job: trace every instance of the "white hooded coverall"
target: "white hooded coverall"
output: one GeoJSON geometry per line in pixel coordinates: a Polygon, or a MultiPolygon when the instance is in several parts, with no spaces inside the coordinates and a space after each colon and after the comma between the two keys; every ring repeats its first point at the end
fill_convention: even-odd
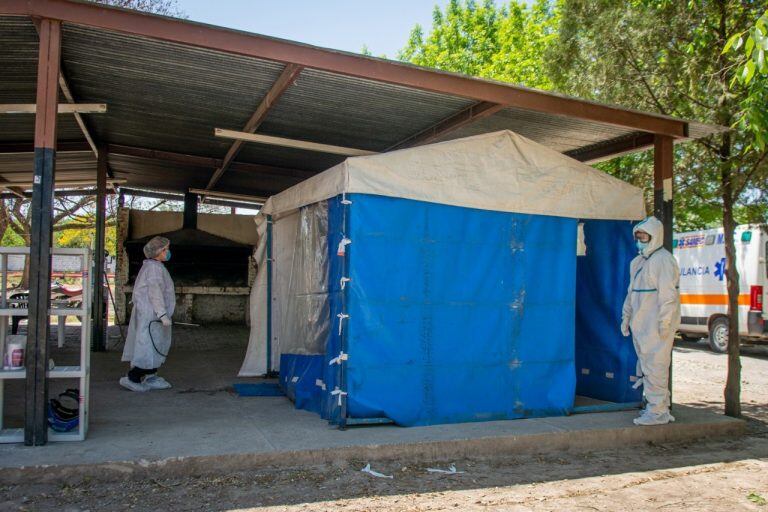
{"type": "Polygon", "coordinates": [[[638,359],[647,406],[643,415],[663,423],[675,419],[669,415],[670,400],[669,375],[674,337],[680,323],[679,267],[673,255],[663,247],[663,224],[654,217],[650,217],[633,227],[633,235],[639,230],[646,232],[652,237],[649,243],[630,264],[630,282],[622,313],[622,331],[626,335],[629,327],[638,359]]]}
{"type": "Polygon", "coordinates": [[[171,344],[172,327],[164,327],[160,321],[152,322],[164,314],[171,318],[175,308],[175,296],[174,285],[170,275],[163,263],[153,259],[145,259],[134,284],[132,300],[133,308],[129,324],[122,360],[130,362],[131,366],[143,369],[157,369],[164,363],[165,357],[161,354],[168,354],[171,344]]]}

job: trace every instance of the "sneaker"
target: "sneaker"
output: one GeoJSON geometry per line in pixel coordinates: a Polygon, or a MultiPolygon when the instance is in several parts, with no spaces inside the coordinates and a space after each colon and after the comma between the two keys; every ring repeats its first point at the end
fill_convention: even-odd
{"type": "Polygon", "coordinates": [[[675,418],[668,412],[660,414],[656,414],[645,411],[640,417],[634,419],[633,421],[635,425],[644,426],[661,425],[676,421],[675,418]]]}
{"type": "Polygon", "coordinates": [[[156,390],[160,390],[169,389],[172,387],[170,383],[163,378],[154,374],[145,377],[143,381],[144,385],[148,386],[149,389],[156,390]]]}
{"type": "Polygon", "coordinates": [[[130,380],[127,376],[124,376],[119,379],[119,384],[123,387],[129,390],[136,392],[145,392],[150,390],[151,388],[144,383],[136,383],[130,380]]]}

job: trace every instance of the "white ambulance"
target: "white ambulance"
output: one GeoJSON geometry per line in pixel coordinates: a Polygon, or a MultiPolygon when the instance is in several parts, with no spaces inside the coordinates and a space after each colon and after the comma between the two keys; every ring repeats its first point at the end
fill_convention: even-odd
{"type": "MultiPolygon", "coordinates": [[[[710,347],[717,352],[726,352],[728,336],[727,307],[727,294],[725,274],[725,252],[723,228],[674,234],[674,254],[680,266],[681,324],[679,331],[683,339],[691,341],[708,337],[710,347]]],[[[768,252],[768,225],[743,225],[737,227],[735,234],[737,267],[740,275],[739,314],[739,331],[742,342],[755,343],[768,341],[768,315],[764,311],[765,295],[768,291],[768,266],[766,259],[768,252]]]]}

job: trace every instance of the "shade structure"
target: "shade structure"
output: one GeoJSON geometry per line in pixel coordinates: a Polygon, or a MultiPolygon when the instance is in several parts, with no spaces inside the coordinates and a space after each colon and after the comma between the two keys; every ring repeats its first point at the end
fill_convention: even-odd
{"type": "Polygon", "coordinates": [[[560,415],[573,411],[577,388],[596,399],[630,401],[639,398],[634,384],[636,357],[629,341],[618,333],[625,271],[632,256],[631,221],[644,216],[641,190],[507,131],[374,156],[354,158],[268,200],[258,219],[263,241],[257,255],[262,261],[252,295],[252,340],[240,375],[256,375],[279,368],[281,384],[298,407],[315,411],[333,423],[386,419],[405,426],[560,415]],[[613,255],[614,272],[600,272],[606,252],[613,255]],[[591,308],[602,311],[598,324],[591,321],[591,308]],[[598,346],[602,357],[583,356],[598,346]],[[577,257],[577,246],[587,246],[577,257]]]}

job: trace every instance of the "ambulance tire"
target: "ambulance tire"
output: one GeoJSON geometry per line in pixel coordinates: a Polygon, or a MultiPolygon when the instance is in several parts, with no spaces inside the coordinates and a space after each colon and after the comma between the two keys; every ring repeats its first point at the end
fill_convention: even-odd
{"type": "Polygon", "coordinates": [[[710,323],[708,342],[711,350],[717,353],[726,353],[728,349],[728,336],[729,332],[728,319],[727,317],[719,317],[710,323]]]}

